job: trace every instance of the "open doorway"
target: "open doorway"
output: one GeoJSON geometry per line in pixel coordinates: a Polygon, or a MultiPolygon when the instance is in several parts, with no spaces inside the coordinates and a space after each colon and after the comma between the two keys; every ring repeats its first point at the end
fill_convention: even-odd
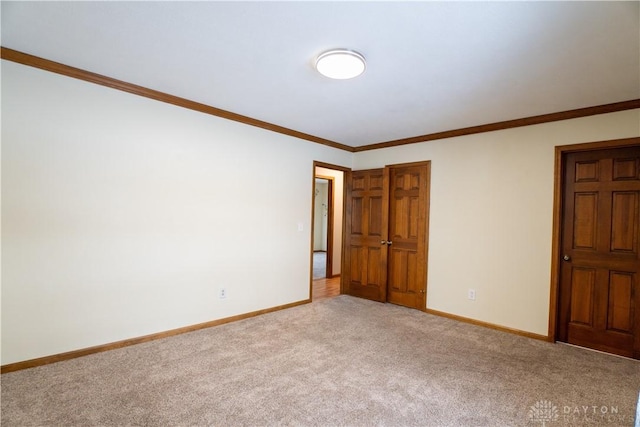
{"type": "Polygon", "coordinates": [[[314,203],[313,269],[313,279],[316,280],[326,278],[331,278],[333,275],[332,269],[333,223],[332,219],[333,213],[333,197],[334,177],[323,177],[316,175],[315,180],[314,203]]]}
{"type": "Polygon", "coordinates": [[[340,281],[342,249],[344,198],[344,183],[345,173],[348,169],[337,166],[314,162],[313,205],[312,259],[312,300],[334,296],[340,294],[340,281]]]}

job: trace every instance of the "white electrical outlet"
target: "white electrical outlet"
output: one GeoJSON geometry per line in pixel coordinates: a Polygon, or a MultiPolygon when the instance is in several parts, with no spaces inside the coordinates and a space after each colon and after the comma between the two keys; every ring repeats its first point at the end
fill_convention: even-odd
{"type": "Polygon", "coordinates": [[[223,288],[219,288],[219,298],[221,299],[225,299],[227,296],[226,288],[222,287],[223,288]]]}
{"type": "Polygon", "coordinates": [[[469,289],[468,292],[468,299],[474,301],[475,301],[476,297],[476,291],[473,289],[469,289]]]}

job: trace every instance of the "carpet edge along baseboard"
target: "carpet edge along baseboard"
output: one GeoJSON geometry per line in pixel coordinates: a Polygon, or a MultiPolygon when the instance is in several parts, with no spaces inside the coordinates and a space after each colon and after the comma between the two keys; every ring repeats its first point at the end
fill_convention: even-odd
{"type": "Polygon", "coordinates": [[[533,339],[552,342],[552,339],[548,336],[534,333],[512,328],[507,327],[473,319],[449,313],[427,308],[424,313],[426,313],[455,320],[500,331],[522,336],[533,339]]]}
{"type": "Polygon", "coordinates": [[[13,363],[0,366],[0,373],[3,374],[16,371],[45,365],[98,353],[125,347],[195,331],[241,320],[305,304],[311,303],[311,299],[307,299],[295,302],[224,318],[179,328],[124,340],[71,351],[13,363]]]}

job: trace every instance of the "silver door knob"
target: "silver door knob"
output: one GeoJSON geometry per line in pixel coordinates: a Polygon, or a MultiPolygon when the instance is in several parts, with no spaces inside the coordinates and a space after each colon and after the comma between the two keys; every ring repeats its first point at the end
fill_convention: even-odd
{"type": "Polygon", "coordinates": [[[391,244],[392,246],[392,241],[386,241],[386,244],[390,246],[391,244]]]}
{"type": "Polygon", "coordinates": [[[381,244],[383,245],[387,243],[386,240],[381,240],[381,244]]]}
{"type": "Polygon", "coordinates": [[[571,259],[572,258],[568,255],[566,253],[563,257],[563,260],[566,261],[570,261],[571,259]]]}

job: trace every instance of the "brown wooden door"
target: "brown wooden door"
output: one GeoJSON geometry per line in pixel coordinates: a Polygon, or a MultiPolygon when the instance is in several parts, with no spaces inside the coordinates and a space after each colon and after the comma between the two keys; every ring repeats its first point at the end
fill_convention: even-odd
{"type": "Polygon", "coordinates": [[[426,306],[427,242],[427,222],[428,180],[429,172],[428,165],[420,166],[391,167],[389,171],[390,196],[389,219],[389,231],[388,235],[390,240],[388,260],[388,286],[387,301],[393,303],[424,310],[426,306]]]}
{"type": "Polygon", "coordinates": [[[640,147],[636,147],[591,151],[566,154],[564,167],[563,226],[558,333],[559,340],[574,344],[630,357],[640,358],[640,288],[638,284],[638,274],[640,270],[639,244],[640,230],[640,147]]]}
{"type": "Polygon", "coordinates": [[[343,273],[343,281],[346,285],[346,293],[356,296],[383,302],[386,301],[386,274],[382,274],[386,269],[386,211],[383,207],[387,204],[385,186],[385,174],[383,169],[352,171],[347,182],[346,232],[343,273]]]}
{"type": "Polygon", "coordinates": [[[426,308],[426,284],[429,170],[430,163],[394,166],[381,169],[352,172],[347,185],[347,197],[344,277],[345,293],[382,302],[386,301],[423,310],[426,308]]]}

